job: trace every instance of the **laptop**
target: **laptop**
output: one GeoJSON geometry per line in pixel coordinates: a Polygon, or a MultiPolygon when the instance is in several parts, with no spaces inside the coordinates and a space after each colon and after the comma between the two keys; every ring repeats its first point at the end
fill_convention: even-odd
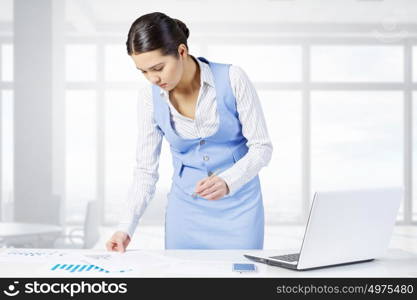
{"type": "Polygon", "coordinates": [[[244,256],[253,261],[296,270],[305,270],[370,261],[383,255],[388,247],[400,204],[403,198],[403,188],[385,188],[383,189],[372,189],[316,192],[314,196],[301,248],[299,253],[264,257],[246,254],[244,256]]]}

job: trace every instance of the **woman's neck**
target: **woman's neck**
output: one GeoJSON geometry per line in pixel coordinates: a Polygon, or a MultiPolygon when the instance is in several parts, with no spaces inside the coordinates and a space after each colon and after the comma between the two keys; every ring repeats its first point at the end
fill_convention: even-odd
{"type": "Polygon", "coordinates": [[[182,94],[191,94],[200,89],[200,71],[199,64],[194,59],[191,55],[188,55],[186,60],[184,64],[184,71],[183,76],[180,81],[172,92],[182,94]]]}

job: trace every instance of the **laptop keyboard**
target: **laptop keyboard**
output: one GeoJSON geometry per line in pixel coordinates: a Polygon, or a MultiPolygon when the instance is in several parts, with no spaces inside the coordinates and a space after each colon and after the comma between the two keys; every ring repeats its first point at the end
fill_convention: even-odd
{"type": "Polygon", "coordinates": [[[278,256],[272,256],[269,258],[277,259],[290,262],[298,261],[299,259],[299,255],[300,257],[299,253],[295,254],[291,254],[278,256]]]}

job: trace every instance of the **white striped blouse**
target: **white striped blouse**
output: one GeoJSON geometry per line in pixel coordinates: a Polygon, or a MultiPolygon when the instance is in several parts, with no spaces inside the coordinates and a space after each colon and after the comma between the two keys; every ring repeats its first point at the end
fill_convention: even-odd
{"type": "MultiPolygon", "coordinates": [[[[229,71],[231,87],[236,100],[236,105],[239,119],[242,125],[242,133],[248,141],[247,145],[249,149],[246,155],[228,169],[217,175],[225,181],[229,189],[229,195],[235,193],[238,189],[257,175],[261,168],[267,165],[271,158],[273,147],[269,137],[264,116],[256,90],[245,72],[239,66],[231,65],[229,71]]],[[[137,225],[147,206],[154,196],[156,184],[159,178],[158,167],[163,135],[158,128],[153,117],[153,110],[152,89],[150,84],[139,91],[138,108],[138,133],[136,155],[136,165],[134,169],[133,179],[126,199],[118,229],[127,233],[132,237],[137,225]]],[[[193,57],[198,62],[200,69],[200,89],[196,105],[194,120],[179,113],[171,103],[167,91],[161,89],[160,93],[167,102],[170,108],[171,124],[175,131],[183,138],[202,138],[212,135],[216,131],[219,124],[219,117],[217,112],[216,93],[212,72],[208,65],[193,57]]]]}

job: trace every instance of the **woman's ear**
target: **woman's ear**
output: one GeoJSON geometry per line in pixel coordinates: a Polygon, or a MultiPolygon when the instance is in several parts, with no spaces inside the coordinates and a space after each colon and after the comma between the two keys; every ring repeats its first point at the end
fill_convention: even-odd
{"type": "Polygon", "coordinates": [[[180,44],[178,47],[178,51],[179,55],[183,58],[186,58],[188,54],[188,52],[186,46],[184,44],[180,44]]]}

